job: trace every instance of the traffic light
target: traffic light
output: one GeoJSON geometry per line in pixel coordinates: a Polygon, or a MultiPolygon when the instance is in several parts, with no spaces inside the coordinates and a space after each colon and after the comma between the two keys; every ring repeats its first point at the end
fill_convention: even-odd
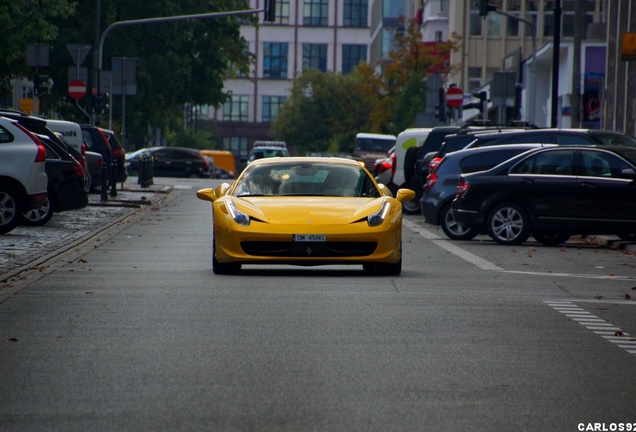
{"type": "Polygon", "coordinates": [[[486,17],[489,12],[497,10],[497,5],[490,4],[488,0],[480,0],[478,1],[479,9],[479,13],[481,17],[486,17]]]}
{"type": "Polygon", "coordinates": [[[264,21],[267,22],[274,22],[276,18],[276,0],[265,0],[265,6],[264,21]]]}

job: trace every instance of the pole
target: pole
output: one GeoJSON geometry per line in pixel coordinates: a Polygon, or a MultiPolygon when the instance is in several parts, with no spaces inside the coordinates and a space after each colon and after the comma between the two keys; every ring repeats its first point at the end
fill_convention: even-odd
{"type": "Polygon", "coordinates": [[[561,0],[555,0],[554,17],[554,30],[553,55],[552,78],[551,114],[551,127],[555,129],[558,125],[558,108],[559,86],[559,75],[561,26],[561,16],[562,12],[561,5],[561,0]]]}
{"type": "Polygon", "coordinates": [[[536,32],[535,26],[533,22],[510,13],[503,11],[495,10],[494,12],[498,13],[512,19],[520,21],[527,25],[530,28],[532,36],[532,58],[529,69],[530,76],[528,81],[530,85],[526,87],[526,94],[528,98],[528,113],[526,114],[526,118],[529,124],[535,124],[537,90],[536,83],[536,55],[537,51],[536,32]]]}

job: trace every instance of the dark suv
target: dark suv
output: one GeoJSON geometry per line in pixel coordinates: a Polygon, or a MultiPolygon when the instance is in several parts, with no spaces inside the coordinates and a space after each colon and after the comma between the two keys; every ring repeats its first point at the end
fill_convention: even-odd
{"type": "Polygon", "coordinates": [[[128,155],[127,162],[128,168],[132,171],[138,171],[140,158],[144,155],[151,156],[153,161],[153,177],[175,177],[198,178],[210,178],[210,168],[207,160],[203,157],[199,151],[191,148],[173,147],[151,147],[138,150],[128,155]]]}
{"type": "Polygon", "coordinates": [[[116,171],[115,182],[124,182],[127,178],[127,173],[125,161],[126,155],[124,148],[117,139],[113,131],[90,125],[82,124],[81,127],[87,150],[99,153],[103,156],[105,165],[111,166],[112,161],[115,161],[116,167],[116,171]]]}

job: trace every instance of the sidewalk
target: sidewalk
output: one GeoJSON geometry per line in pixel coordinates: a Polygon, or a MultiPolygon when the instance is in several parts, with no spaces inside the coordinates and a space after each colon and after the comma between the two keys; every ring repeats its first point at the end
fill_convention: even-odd
{"type": "Polygon", "coordinates": [[[35,269],[44,262],[57,254],[68,250],[86,241],[97,234],[131,217],[139,212],[151,210],[165,201],[173,190],[171,185],[153,185],[147,188],[141,188],[136,182],[136,177],[129,180],[122,185],[118,183],[117,196],[113,197],[108,193],[107,200],[103,200],[100,193],[89,194],[89,205],[82,209],[56,213],[47,224],[37,227],[19,226],[8,234],[0,235],[0,286],[25,270],[35,269]]]}

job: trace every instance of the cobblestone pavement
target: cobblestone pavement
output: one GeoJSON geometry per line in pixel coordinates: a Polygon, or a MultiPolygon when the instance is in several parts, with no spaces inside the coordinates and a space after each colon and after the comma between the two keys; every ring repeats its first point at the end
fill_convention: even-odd
{"type": "Polygon", "coordinates": [[[135,213],[143,209],[150,208],[165,199],[172,190],[170,186],[152,186],[143,190],[134,183],[128,182],[118,189],[116,197],[108,195],[107,200],[103,200],[100,194],[89,194],[90,201],[88,206],[82,209],[67,211],[54,214],[50,221],[42,226],[35,227],[19,226],[10,232],[0,236],[0,283],[27,268],[34,265],[42,258],[57,251],[67,249],[135,213]]]}

